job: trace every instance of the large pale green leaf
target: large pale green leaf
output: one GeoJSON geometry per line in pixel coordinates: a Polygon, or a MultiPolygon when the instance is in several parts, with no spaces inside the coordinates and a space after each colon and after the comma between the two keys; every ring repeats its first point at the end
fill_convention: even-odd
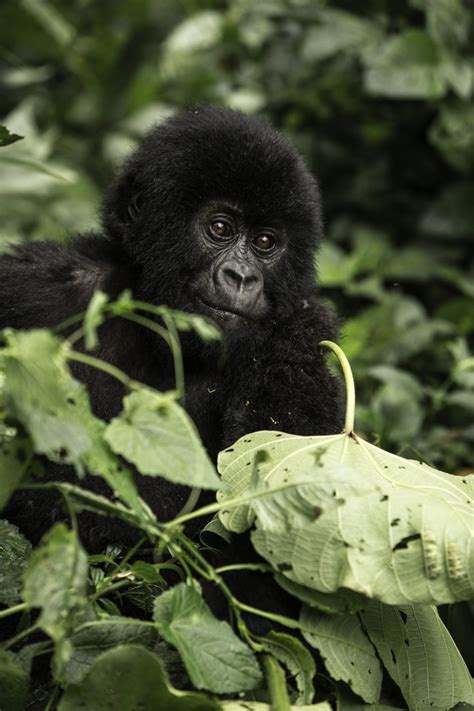
{"type": "Polygon", "coordinates": [[[154,608],[154,619],[162,636],[179,651],[193,685],[199,689],[206,689],[217,693],[228,694],[253,689],[262,681],[261,673],[256,659],[253,653],[234,633],[228,623],[216,619],[203,599],[198,585],[190,586],[182,583],[157,597],[154,608]]]}
{"type": "Polygon", "coordinates": [[[20,591],[22,587],[22,575],[32,550],[31,544],[19,531],[17,527],[4,520],[0,520],[0,604],[10,606],[16,603],[20,600],[20,591]]]}
{"type": "Polygon", "coordinates": [[[156,711],[160,709],[168,711],[220,711],[220,704],[202,694],[178,691],[169,685],[158,656],[140,646],[130,645],[123,645],[105,652],[99,657],[79,684],[69,686],[59,704],[58,711],[83,711],[87,709],[98,711],[108,711],[115,709],[122,711],[156,711]]]}
{"type": "Polygon", "coordinates": [[[120,416],[112,420],[105,433],[105,438],[115,452],[134,464],[142,474],[153,476],[161,476],[175,483],[217,490],[220,484],[214,468],[200,440],[194,424],[182,407],[168,396],[158,394],[144,388],[127,396],[124,400],[124,409],[120,416]]]}
{"type": "Polygon", "coordinates": [[[474,704],[474,697],[471,677],[462,657],[434,607],[422,605],[405,605],[398,608],[392,607],[373,601],[368,601],[365,611],[361,612],[362,621],[385,667],[395,682],[401,689],[410,711],[445,711],[454,707],[457,703],[474,704]]]}
{"type": "Polygon", "coordinates": [[[227,488],[217,496],[224,507],[219,516],[229,530],[241,532],[257,521],[251,537],[258,552],[282,574],[299,584],[328,594],[344,587],[391,604],[410,602],[447,603],[472,597],[474,588],[474,477],[455,477],[418,462],[401,458],[366,442],[353,433],[316,437],[305,437],[272,432],[259,432],[246,436],[220,455],[219,468],[227,488]],[[236,506],[230,503],[238,496],[249,496],[249,503],[236,506]]]}
{"type": "Polygon", "coordinates": [[[363,630],[358,615],[335,615],[331,616],[323,615],[308,607],[304,606],[301,613],[300,621],[309,632],[305,631],[303,635],[308,643],[319,651],[324,660],[327,669],[333,679],[344,681],[349,684],[353,691],[368,703],[373,703],[379,700],[382,681],[382,669],[374,648],[363,630]]]}

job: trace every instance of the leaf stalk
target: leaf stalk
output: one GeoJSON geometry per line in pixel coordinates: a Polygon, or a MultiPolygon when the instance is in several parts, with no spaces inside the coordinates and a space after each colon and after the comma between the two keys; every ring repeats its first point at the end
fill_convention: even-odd
{"type": "Polygon", "coordinates": [[[338,359],[343,372],[346,389],[346,408],[344,430],[347,435],[354,431],[355,407],[355,385],[352,370],[349,362],[343,350],[334,342],[328,340],[324,340],[319,343],[320,346],[325,346],[334,352],[338,359]]]}

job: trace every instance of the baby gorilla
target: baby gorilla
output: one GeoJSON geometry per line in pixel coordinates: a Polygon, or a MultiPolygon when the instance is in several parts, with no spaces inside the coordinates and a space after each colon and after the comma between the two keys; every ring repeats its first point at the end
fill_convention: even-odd
{"type": "MultiPolygon", "coordinates": [[[[0,328],[50,327],[85,309],[96,288],[114,297],[129,287],[136,299],[211,316],[225,334],[222,345],[208,345],[188,333],[182,339],[186,384],[185,407],[194,420],[211,458],[248,431],[275,429],[303,435],[335,433],[343,427],[340,385],[330,374],[318,347],[319,340],[335,338],[335,318],[318,297],[315,285],[315,252],[321,237],[320,197],[316,183],[293,146],[261,120],[228,110],[202,107],[180,113],[151,131],[125,165],[106,195],[102,214],[103,234],[79,235],[66,244],[47,242],[17,246],[0,258],[0,328]]],[[[173,361],[164,342],[150,331],[124,320],[114,319],[100,327],[100,345],[94,354],[127,372],[133,378],[163,391],[174,387],[173,361]]],[[[13,499],[6,515],[34,542],[62,514],[59,504],[40,503],[40,492],[18,492],[13,499]]],[[[103,372],[77,366],[74,374],[88,385],[95,414],[108,420],[120,411],[123,387],[103,372]]],[[[162,521],[175,516],[185,502],[189,491],[162,480],[136,475],[140,492],[162,521]]],[[[83,514],[80,534],[91,551],[115,539],[129,543],[126,526],[83,514]]],[[[74,480],[67,467],[51,463],[48,477],[74,480]]],[[[93,490],[107,493],[107,487],[98,477],[88,477],[85,484],[93,490]]]]}

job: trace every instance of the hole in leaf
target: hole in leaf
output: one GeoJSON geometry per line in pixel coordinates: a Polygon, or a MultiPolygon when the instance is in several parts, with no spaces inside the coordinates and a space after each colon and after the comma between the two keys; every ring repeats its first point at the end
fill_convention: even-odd
{"type": "Polygon", "coordinates": [[[417,534],[413,534],[409,536],[407,536],[402,539],[393,547],[392,551],[395,552],[395,551],[404,549],[408,548],[409,543],[413,541],[421,539],[421,536],[418,532],[417,534]]]}

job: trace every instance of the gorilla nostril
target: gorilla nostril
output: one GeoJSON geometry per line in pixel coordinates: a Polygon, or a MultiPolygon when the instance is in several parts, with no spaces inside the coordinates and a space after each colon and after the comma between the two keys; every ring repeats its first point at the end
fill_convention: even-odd
{"type": "Polygon", "coordinates": [[[222,274],[224,281],[231,286],[240,290],[242,288],[250,288],[256,285],[258,281],[258,277],[253,270],[246,265],[231,266],[227,265],[222,269],[222,274]]]}

